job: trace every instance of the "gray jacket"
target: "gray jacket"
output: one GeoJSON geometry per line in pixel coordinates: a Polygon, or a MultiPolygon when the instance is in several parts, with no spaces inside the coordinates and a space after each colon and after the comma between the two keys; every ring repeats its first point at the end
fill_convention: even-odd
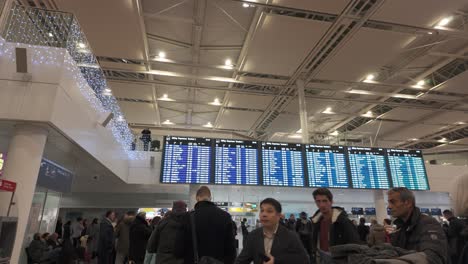
{"type": "Polygon", "coordinates": [[[425,253],[430,264],[446,264],[447,260],[448,246],[445,234],[440,224],[433,218],[424,214],[421,214],[419,208],[415,207],[409,220],[405,222],[401,219],[394,220],[394,224],[397,226],[397,230],[391,235],[391,241],[392,245],[406,249],[425,253]]]}
{"type": "Polygon", "coordinates": [[[118,240],[117,241],[116,250],[117,252],[123,254],[121,255],[128,256],[129,254],[129,243],[130,226],[134,219],[134,217],[130,217],[121,221],[116,227],[115,235],[118,240]]]}

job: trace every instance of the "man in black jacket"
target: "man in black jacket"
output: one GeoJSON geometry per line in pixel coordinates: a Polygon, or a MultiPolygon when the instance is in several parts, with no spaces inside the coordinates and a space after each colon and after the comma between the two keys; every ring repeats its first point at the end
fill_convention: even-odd
{"type": "Polygon", "coordinates": [[[145,257],[147,245],[150,235],[151,237],[152,230],[149,226],[146,220],[146,212],[140,212],[135,218],[135,219],[130,226],[129,233],[129,260],[133,261],[136,264],[143,264],[145,257]]]}
{"type": "Polygon", "coordinates": [[[453,213],[449,210],[444,210],[443,213],[444,217],[449,221],[448,233],[449,255],[450,259],[451,257],[452,264],[458,263],[462,251],[465,244],[464,239],[462,232],[465,228],[465,224],[463,220],[456,218],[453,213]]]}
{"type": "Polygon", "coordinates": [[[252,260],[256,264],[309,264],[309,258],[297,235],[280,224],[280,220],[282,208],[280,203],[276,200],[272,198],[265,198],[260,204],[260,220],[262,223],[262,227],[255,230],[248,235],[247,240],[241,253],[237,259],[235,264],[250,264],[252,260]]]}
{"type": "Polygon", "coordinates": [[[114,229],[112,224],[115,219],[115,211],[107,211],[105,217],[101,222],[99,234],[98,251],[98,264],[112,264],[113,254],[114,242],[115,238],[114,233],[114,229]]]}
{"type": "MultiPolygon", "coordinates": [[[[198,254],[200,258],[204,256],[209,256],[219,260],[227,264],[231,264],[234,262],[236,255],[235,238],[234,238],[232,222],[230,214],[217,207],[211,200],[211,192],[209,188],[205,186],[201,186],[197,192],[196,197],[197,202],[195,206],[194,215],[198,248],[198,254]]],[[[186,264],[194,264],[194,257],[192,239],[192,231],[190,219],[190,214],[187,214],[184,220],[184,228],[183,235],[178,237],[177,249],[176,255],[184,257],[186,264]]]]}
{"type": "Polygon", "coordinates": [[[312,263],[331,263],[330,247],[340,245],[354,243],[359,244],[360,239],[356,229],[352,222],[348,219],[347,214],[341,207],[333,207],[333,194],[326,188],[318,188],[312,193],[316,204],[319,209],[312,218],[313,230],[311,237],[311,253],[312,263]]]}
{"type": "Polygon", "coordinates": [[[388,207],[393,217],[398,218],[393,222],[397,226],[397,230],[391,234],[391,243],[395,246],[410,250],[414,250],[424,253],[429,264],[447,264],[447,240],[444,231],[438,222],[433,218],[424,214],[421,214],[419,208],[415,206],[415,198],[413,193],[405,187],[399,187],[388,190],[388,207]]]}

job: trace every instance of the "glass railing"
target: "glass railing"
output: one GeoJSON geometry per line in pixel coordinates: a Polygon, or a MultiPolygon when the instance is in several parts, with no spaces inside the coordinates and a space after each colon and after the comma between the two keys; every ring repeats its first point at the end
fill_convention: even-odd
{"type": "MultiPolygon", "coordinates": [[[[6,22],[3,29],[0,32],[5,41],[12,43],[16,43],[32,45],[44,47],[61,48],[66,49],[68,53],[80,71],[75,78],[81,87],[87,85],[92,88],[93,93],[89,95],[89,89],[81,89],[84,95],[95,109],[100,112],[112,112],[114,117],[109,126],[113,134],[122,146],[128,151],[133,140],[133,136],[124,118],[116,99],[112,94],[109,88],[104,74],[76,18],[73,14],[59,11],[48,10],[22,6],[14,3],[10,10],[3,10],[3,12],[8,12],[6,22]],[[84,79],[85,83],[79,83],[84,79]]],[[[6,0],[0,0],[0,5],[3,6],[2,3],[6,0]]],[[[52,63],[49,58],[47,63],[52,63]]]]}
{"type": "Polygon", "coordinates": [[[131,145],[131,150],[136,151],[146,151],[157,152],[161,151],[162,145],[162,139],[164,139],[160,136],[153,135],[135,134],[134,136],[134,140],[131,145]]]}

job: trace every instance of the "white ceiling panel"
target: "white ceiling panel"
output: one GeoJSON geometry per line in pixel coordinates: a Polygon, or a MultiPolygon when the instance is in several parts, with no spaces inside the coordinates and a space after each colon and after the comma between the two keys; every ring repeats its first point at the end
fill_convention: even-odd
{"type": "Polygon", "coordinates": [[[386,135],[385,139],[400,140],[406,140],[412,138],[417,138],[430,134],[432,134],[438,131],[438,130],[442,127],[438,126],[418,124],[407,128],[405,128],[401,129],[394,133],[386,135]]]}
{"type": "Polygon", "coordinates": [[[384,5],[373,15],[371,19],[394,23],[425,27],[432,26],[445,16],[453,14],[451,13],[467,3],[465,0],[411,0],[412,1],[404,0],[392,0],[390,1],[385,1],[384,5]],[[416,15],[421,12],[425,15],[416,15]]]}
{"type": "Polygon", "coordinates": [[[153,104],[146,103],[132,102],[121,101],[119,104],[121,108],[128,123],[156,124],[157,118],[155,110],[153,104]]]}
{"type": "Polygon", "coordinates": [[[315,77],[322,79],[354,81],[361,81],[367,74],[378,71],[379,67],[384,65],[398,53],[411,35],[401,33],[362,28],[350,39],[344,47],[342,47],[320,71],[315,77]]]}
{"type": "Polygon", "coordinates": [[[365,124],[353,130],[352,129],[352,133],[361,133],[370,137],[374,138],[377,132],[378,130],[380,135],[387,133],[387,132],[392,130],[395,126],[401,125],[404,123],[384,122],[376,121],[372,121],[370,122],[365,124]],[[380,131],[379,129],[380,126],[380,131]]]}
{"type": "Polygon", "coordinates": [[[246,57],[246,62],[242,70],[251,72],[290,76],[320,39],[330,25],[330,23],[314,21],[275,15],[266,15],[265,19],[250,44],[249,50],[246,57]]]}
{"type": "Polygon", "coordinates": [[[167,94],[169,99],[177,100],[181,100],[185,101],[189,99],[188,96],[188,89],[186,88],[180,88],[173,86],[156,86],[156,94],[157,98],[161,98],[164,94],[167,94]]]}
{"type": "Polygon", "coordinates": [[[186,47],[182,47],[174,45],[160,41],[149,38],[148,37],[149,55],[151,56],[155,56],[159,54],[159,52],[165,52],[166,54],[166,58],[172,60],[174,60],[180,62],[191,62],[192,58],[191,53],[191,49],[186,47]]]}
{"type": "Polygon", "coordinates": [[[468,123],[468,113],[460,112],[445,112],[440,114],[434,115],[434,117],[430,119],[428,119],[425,123],[446,124],[453,124],[457,122],[464,122],[468,123]]]}
{"type": "Polygon", "coordinates": [[[143,99],[141,100],[153,100],[152,90],[152,86],[143,84],[142,85],[138,84],[125,83],[121,82],[115,82],[109,81],[108,83],[110,88],[112,91],[114,96],[118,98],[143,99]]]}
{"type": "Polygon", "coordinates": [[[284,132],[293,133],[300,129],[300,123],[299,116],[281,114],[273,121],[268,129],[268,131],[277,132],[284,132]]]}
{"type": "Polygon", "coordinates": [[[350,1],[346,0],[317,0],[313,1],[295,0],[272,0],[272,4],[300,9],[304,9],[314,11],[322,12],[326,13],[339,14],[350,1]]]}
{"type": "Polygon", "coordinates": [[[467,94],[468,96],[467,82],[468,84],[468,72],[465,72],[458,75],[446,82],[440,85],[440,87],[436,90],[439,90],[445,92],[451,92],[467,94]]]}
{"type": "Polygon", "coordinates": [[[235,129],[246,130],[250,129],[254,122],[260,117],[261,113],[259,112],[252,112],[233,110],[225,110],[222,116],[218,125],[218,128],[229,129],[235,129]]]}
{"type": "MultiPolygon", "coordinates": [[[[203,65],[225,65],[225,60],[230,59],[233,64],[236,64],[238,57],[240,53],[240,50],[201,50],[199,55],[200,59],[199,58],[199,63],[203,65]]],[[[232,70],[231,72],[230,70],[231,74],[232,76],[232,70]]]]}
{"type": "Polygon", "coordinates": [[[409,121],[416,120],[419,118],[432,112],[431,110],[414,109],[402,108],[395,108],[385,114],[384,114],[383,118],[387,119],[404,120],[409,121]]]}
{"type": "Polygon", "coordinates": [[[233,93],[231,93],[229,99],[228,106],[231,107],[249,108],[252,109],[262,109],[262,110],[266,109],[273,99],[275,97],[271,96],[249,95],[233,93]]]}
{"type": "Polygon", "coordinates": [[[243,8],[241,2],[227,1],[207,1],[205,22],[204,24],[202,40],[202,45],[210,46],[217,45],[227,45],[231,46],[240,45],[244,43],[245,36],[250,26],[251,21],[255,11],[255,8],[243,8]]]}

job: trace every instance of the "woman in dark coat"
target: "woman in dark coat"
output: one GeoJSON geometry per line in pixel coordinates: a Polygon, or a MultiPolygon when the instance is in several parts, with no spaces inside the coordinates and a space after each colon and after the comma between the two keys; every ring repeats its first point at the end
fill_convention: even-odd
{"type": "Polygon", "coordinates": [[[149,226],[145,218],[147,213],[141,212],[136,217],[132,224],[131,223],[130,229],[129,260],[133,261],[137,264],[143,264],[146,252],[147,245],[150,235],[151,237],[152,230],[149,226]]]}

